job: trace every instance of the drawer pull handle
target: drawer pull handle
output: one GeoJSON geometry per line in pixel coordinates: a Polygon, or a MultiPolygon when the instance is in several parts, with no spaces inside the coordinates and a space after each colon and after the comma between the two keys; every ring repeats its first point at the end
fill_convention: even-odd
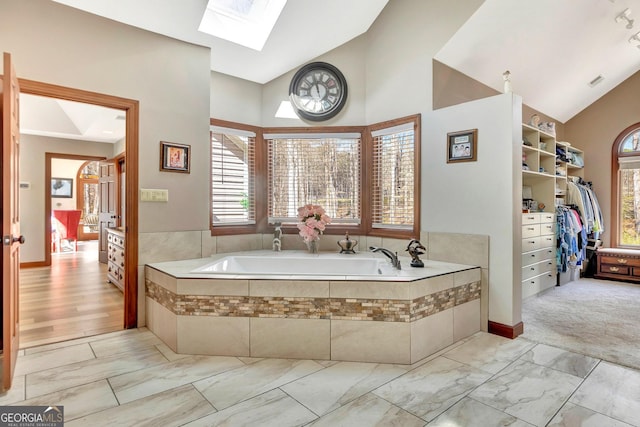
{"type": "Polygon", "coordinates": [[[535,217],[527,217],[527,219],[531,220],[535,220],[535,217]]]}
{"type": "Polygon", "coordinates": [[[535,281],[532,281],[529,283],[534,284],[535,284],[535,281]]]}
{"type": "Polygon", "coordinates": [[[530,241],[527,243],[534,244],[535,244],[535,241],[530,241]]]}
{"type": "Polygon", "coordinates": [[[535,258],[535,254],[533,254],[529,255],[533,258],[535,258]]]}
{"type": "Polygon", "coordinates": [[[535,229],[536,228],[528,227],[527,230],[534,231],[535,229]]]}
{"type": "Polygon", "coordinates": [[[531,267],[530,269],[531,271],[535,271],[535,268],[531,267]]]}
{"type": "Polygon", "coordinates": [[[626,259],[620,258],[622,259],[618,259],[617,262],[620,264],[627,264],[628,260],[626,259]]]}
{"type": "Polygon", "coordinates": [[[609,270],[613,272],[618,272],[620,269],[617,267],[610,267],[610,269],[609,270]]]}

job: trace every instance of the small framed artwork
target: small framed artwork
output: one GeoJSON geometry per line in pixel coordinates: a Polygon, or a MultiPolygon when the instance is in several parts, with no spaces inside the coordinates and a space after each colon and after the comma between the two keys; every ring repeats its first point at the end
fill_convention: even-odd
{"type": "Polygon", "coordinates": [[[161,141],[160,144],[160,170],[164,171],[186,173],[190,173],[190,145],[180,144],[161,141]]]}
{"type": "Polygon", "coordinates": [[[447,163],[475,161],[477,160],[477,129],[448,133],[447,136],[447,163]]]}
{"type": "Polygon", "coordinates": [[[73,198],[73,179],[69,178],[55,178],[51,177],[51,198],[73,198]]]}

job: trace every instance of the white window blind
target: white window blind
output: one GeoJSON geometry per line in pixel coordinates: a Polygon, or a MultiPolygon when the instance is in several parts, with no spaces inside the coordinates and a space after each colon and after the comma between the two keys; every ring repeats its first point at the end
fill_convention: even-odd
{"type": "Polygon", "coordinates": [[[309,203],[321,205],[332,219],[332,224],[360,223],[360,206],[361,143],[360,136],[347,138],[324,135],[320,138],[313,136],[302,137],[298,135],[294,138],[282,138],[286,135],[276,135],[280,138],[267,138],[268,156],[268,215],[270,224],[275,221],[288,222],[297,222],[297,208],[309,203]]]}
{"type": "Polygon", "coordinates": [[[619,169],[623,170],[626,169],[640,169],[640,156],[629,156],[627,157],[618,157],[619,169]]]}
{"type": "Polygon", "coordinates": [[[244,131],[235,131],[231,129],[214,129],[211,133],[212,189],[212,225],[255,224],[255,205],[254,188],[255,166],[255,134],[244,131]]]}
{"type": "Polygon", "coordinates": [[[372,206],[372,228],[412,229],[414,224],[415,148],[413,122],[405,126],[403,125],[372,132],[373,148],[372,206]]]}

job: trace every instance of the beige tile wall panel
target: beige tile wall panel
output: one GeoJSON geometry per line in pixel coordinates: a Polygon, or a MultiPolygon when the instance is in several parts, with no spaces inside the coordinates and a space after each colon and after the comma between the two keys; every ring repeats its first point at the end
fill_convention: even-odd
{"type": "Polygon", "coordinates": [[[251,336],[250,343],[251,357],[267,357],[326,360],[330,358],[330,320],[304,319],[250,318],[250,325],[251,336]]]}
{"type": "Polygon", "coordinates": [[[229,356],[250,356],[250,325],[249,318],[216,317],[208,316],[177,316],[177,339],[178,353],[229,356]]]}
{"type": "Polygon", "coordinates": [[[241,279],[178,279],[178,294],[185,295],[201,295],[212,296],[216,295],[235,296],[245,296],[249,295],[249,281],[241,279]]]}
{"type": "MultiPolygon", "coordinates": [[[[411,363],[414,363],[446,347],[454,342],[454,309],[449,309],[444,311],[411,323],[410,327],[411,335],[410,351],[411,355],[411,363]],[[433,331],[438,331],[438,334],[434,334],[433,331]]],[[[479,316],[476,322],[478,323],[479,316]]]]}
{"type": "Polygon", "coordinates": [[[328,298],[330,295],[330,281],[299,281],[259,280],[249,280],[249,295],[254,296],[263,296],[267,297],[275,295],[282,297],[298,297],[321,298],[328,298]]]}
{"type": "Polygon", "coordinates": [[[169,310],[155,301],[147,297],[147,325],[169,348],[175,352],[178,352],[177,343],[177,316],[169,310]]]}
{"type": "Polygon", "coordinates": [[[481,306],[480,300],[475,300],[456,306],[453,310],[453,342],[456,342],[463,338],[473,335],[475,333],[480,331],[481,327],[479,322],[481,306]]]}
{"type": "Polygon", "coordinates": [[[392,363],[407,364],[411,363],[410,344],[410,323],[389,322],[347,321],[333,320],[331,324],[331,359],[345,361],[362,361],[378,363],[392,363]]]}

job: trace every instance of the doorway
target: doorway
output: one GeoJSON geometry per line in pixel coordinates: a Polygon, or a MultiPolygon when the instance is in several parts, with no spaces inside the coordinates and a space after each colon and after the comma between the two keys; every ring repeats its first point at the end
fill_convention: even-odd
{"type": "MultiPolygon", "coordinates": [[[[123,281],[123,311],[121,324],[123,328],[132,328],[137,326],[138,286],[137,274],[138,246],[138,225],[137,221],[138,207],[137,193],[138,181],[138,124],[139,108],[138,101],[43,83],[20,79],[20,88],[22,93],[83,103],[121,110],[125,118],[126,134],[124,144],[124,153],[128,166],[127,177],[124,188],[123,200],[126,207],[124,222],[126,226],[124,230],[125,236],[123,281]]],[[[45,250],[44,265],[51,265],[51,250],[45,250]]],[[[45,230],[51,230],[51,217],[45,214],[45,230]]],[[[49,190],[50,180],[44,183],[49,190]]],[[[50,205],[48,210],[45,206],[45,211],[50,212],[50,205]]]]}
{"type": "MultiPolygon", "coordinates": [[[[45,208],[44,217],[49,219],[52,227],[44,230],[42,251],[50,252],[50,265],[20,269],[19,307],[20,327],[20,347],[25,348],[120,330],[123,328],[124,306],[124,297],[122,292],[108,281],[107,266],[99,263],[98,232],[93,232],[97,227],[97,221],[93,220],[98,212],[99,200],[94,176],[99,162],[107,157],[46,152],[44,156],[44,182],[52,183],[42,192],[34,188],[27,192],[22,203],[23,210],[37,210],[34,201],[38,194],[45,208]]],[[[33,136],[28,120],[22,138],[25,150],[31,158],[40,157],[35,154],[44,149],[55,149],[64,148],[70,151],[91,151],[91,143],[84,141],[72,142],[62,138],[57,139],[44,135],[33,136]]],[[[38,171],[28,164],[21,171],[21,179],[31,180],[38,171]]],[[[26,231],[33,228],[31,218],[26,214],[26,231]]],[[[102,148],[102,144],[92,144],[110,152],[110,148],[102,148]]],[[[27,109],[25,115],[34,114],[27,109]]]]}

